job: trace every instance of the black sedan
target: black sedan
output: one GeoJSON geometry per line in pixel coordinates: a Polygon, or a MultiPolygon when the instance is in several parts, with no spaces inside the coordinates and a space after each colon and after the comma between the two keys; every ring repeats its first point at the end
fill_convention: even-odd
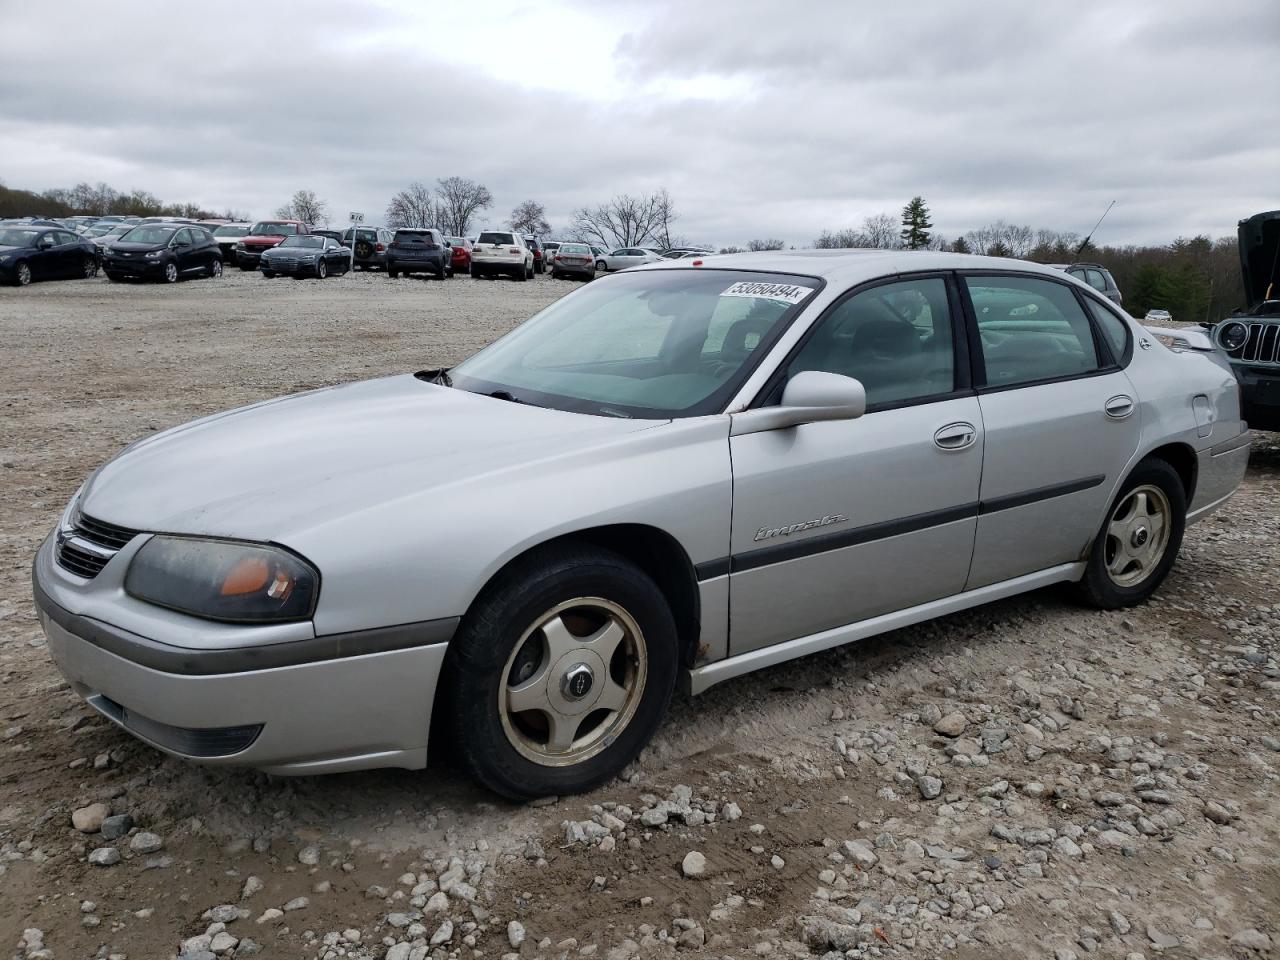
{"type": "Polygon", "coordinates": [[[22,224],[0,226],[0,281],[24,287],[36,280],[79,278],[91,278],[97,275],[99,259],[96,247],[90,242],[65,228],[51,228],[22,224]]]}
{"type": "Polygon", "coordinates": [[[109,279],[114,282],[126,279],[160,279],[172,284],[184,276],[198,275],[212,277],[220,277],[223,269],[222,257],[218,244],[204,227],[169,223],[152,223],[138,226],[103,248],[103,267],[109,279]]]}
{"type": "Polygon", "coordinates": [[[301,277],[308,276],[323,279],[330,274],[345,274],[351,266],[351,250],[329,237],[314,235],[287,236],[280,244],[263,252],[258,263],[264,277],[271,278],[279,274],[301,277]]]}

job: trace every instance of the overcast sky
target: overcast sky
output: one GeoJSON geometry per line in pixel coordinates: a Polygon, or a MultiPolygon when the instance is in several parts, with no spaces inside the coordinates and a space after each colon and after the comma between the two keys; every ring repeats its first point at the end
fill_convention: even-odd
{"type": "Polygon", "coordinates": [[[704,0],[583,2],[281,0],[254,5],[0,0],[0,181],[36,191],[84,180],[149,190],[163,199],[269,215],[300,186],[317,191],[337,223],[355,209],[379,223],[391,194],[411,181],[460,174],[485,182],[497,200],[487,219],[495,226],[527,197],[544,203],[554,228],[566,225],[574,207],[666,186],[682,214],[676,232],[693,241],[726,244],[769,235],[806,246],[825,228],[856,226],[868,214],[899,211],[914,193],[927,198],[937,231],[951,237],[996,218],[1086,233],[1112,198],[1119,202],[1096,238],[1101,243],[1166,242],[1178,235],[1232,233],[1239,218],[1280,205],[1280,0],[1132,0],[1126,3],[915,0],[905,2],[704,0]]]}

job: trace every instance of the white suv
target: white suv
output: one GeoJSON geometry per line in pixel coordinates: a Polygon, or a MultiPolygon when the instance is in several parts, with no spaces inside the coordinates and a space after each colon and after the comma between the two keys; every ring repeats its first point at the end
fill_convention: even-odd
{"type": "Polygon", "coordinates": [[[486,276],[492,278],[500,274],[506,274],[515,279],[523,281],[534,277],[534,256],[519,233],[492,231],[484,231],[479,234],[472,251],[471,264],[471,276],[476,279],[486,276]]]}

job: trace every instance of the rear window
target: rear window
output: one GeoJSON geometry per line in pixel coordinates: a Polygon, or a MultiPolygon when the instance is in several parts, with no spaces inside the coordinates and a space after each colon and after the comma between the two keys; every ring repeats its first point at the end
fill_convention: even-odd
{"type": "Polygon", "coordinates": [[[482,232],[479,237],[478,243],[485,244],[495,244],[516,245],[516,241],[513,235],[509,233],[489,232],[482,232]]]}
{"type": "Polygon", "coordinates": [[[398,245],[424,245],[433,242],[430,234],[416,231],[397,231],[394,235],[393,242],[398,245]]]}
{"type": "Polygon", "coordinates": [[[586,255],[591,252],[590,248],[585,244],[573,243],[565,243],[558,246],[557,252],[561,254],[580,255],[586,255]]]}

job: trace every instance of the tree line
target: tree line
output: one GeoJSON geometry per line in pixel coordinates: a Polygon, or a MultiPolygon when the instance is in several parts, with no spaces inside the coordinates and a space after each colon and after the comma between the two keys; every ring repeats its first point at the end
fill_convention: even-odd
{"type": "MultiPolygon", "coordinates": [[[[1178,321],[1192,322],[1223,317],[1245,302],[1236,238],[1181,237],[1166,245],[1095,246],[1076,233],[996,220],[951,239],[933,231],[932,213],[922,197],[915,196],[896,217],[886,211],[866,216],[858,226],[824,230],[811,244],[817,248],[929,249],[1017,258],[1041,263],[1098,262],[1110,270],[1124,295],[1126,309],[1139,317],[1152,308],[1168,309],[1178,321]]],[[[653,246],[665,249],[693,244],[673,230],[680,216],[667,189],[651,193],[620,194],[598,203],[577,208],[557,237],[609,247],[653,246]]],[[[105,183],[83,183],[36,193],[0,185],[0,219],[37,213],[47,216],[110,215],[166,216],[244,220],[249,216],[231,208],[215,212],[193,203],[166,203],[144,190],[119,191],[105,183]]],[[[394,194],[384,213],[387,227],[436,227],[449,236],[467,236],[495,200],[486,185],[460,175],[437,178],[433,187],[416,181],[394,194]]],[[[278,217],[301,220],[312,226],[329,225],[329,205],[313,191],[301,189],[276,211],[278,217]]],[[[530,198],[515,206],[504,223],[519,233],[545,235],[553,233],[544,205],[530,198]]],[[[778,250],[788,246],[782,238],[753,238],[741,246],[720,247],[721,253],[778,250]]]]}

